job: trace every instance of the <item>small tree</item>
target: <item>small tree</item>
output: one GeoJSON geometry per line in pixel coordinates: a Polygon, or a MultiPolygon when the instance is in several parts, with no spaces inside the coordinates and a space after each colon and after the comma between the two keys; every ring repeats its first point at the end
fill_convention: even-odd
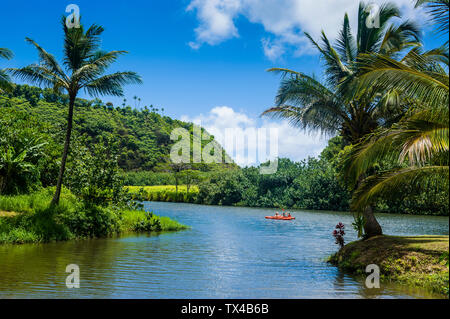
{"type": "Polygon", "coordinates": [[[175,181],[176,193],[176,198],[178,195],[178,188],[180,179],[182,176],[182,172],[190,167],[186,164],[182,163],[173,163],[170,165],[171,169],[172,173],[173,173],[175,181]]]}

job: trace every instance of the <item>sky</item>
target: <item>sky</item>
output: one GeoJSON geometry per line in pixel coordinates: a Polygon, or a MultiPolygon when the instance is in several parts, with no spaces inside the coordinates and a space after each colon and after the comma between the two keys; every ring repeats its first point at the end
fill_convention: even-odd
{"type": "MultiPolygon", "coordinates": [[[[0,62],[0,67],[20,67],[38,61],[36,52],[24,39],[29,36],[60,60],[62,53],[62,37],[61,18],[69,4],[76,4],[80,9],[83,24],[97,23],[105,28],[102,38],[102,50],[125,50],[130,53],[120,58],[111,71],[136,71],[142,76],[144,84],[125,87],[125,96],[130,106],[134,107],[134,95],[141,99],[140,107],[150,105],[164,109],[164,115],[188,121],[199,122],[214,135],[226,128],[257,128],[275,127],[279,130],[278,147],[279,156],[299,160],[318,155],[327,143],[327,137],[308,134],[290,126],[285,122],[259,117],[262,112],[273,105],[280,78],[265,71],[272,67],[285,67],[320,77],[323,76],[319,57],[305,38],[304,32],[308,32],[317,40],[322,28],[331,40],[335,38],[343,20],[344,12],[348,13],[351,21],[356,22],[358,1],[354,0],[138,0],[121,1],[49,0],[31,1],[1,1],[0,47],[6,47],[14,51],[14,60],[0,62]]],[[[421,23],[427,21],[426,12],[414,9],[411,0],[395,0],[405,18],[413,19],[421,23]]],[[[424,23],[422,27],[425,46],[431,49],[444,41],[433,33],[431,25],[424,23]]],[[[103,97],[103,101],[121,105],[123,98],[103,97]]]]}

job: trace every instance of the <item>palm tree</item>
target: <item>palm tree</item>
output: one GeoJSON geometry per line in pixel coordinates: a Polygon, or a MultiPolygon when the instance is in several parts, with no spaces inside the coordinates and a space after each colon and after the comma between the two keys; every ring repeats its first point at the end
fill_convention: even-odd
{"type": "MultiPolygon", "coordinates": [[[[362,54],[375,52],[394,58],[398,57],[405,49],[420,46],[418,29],[413,23],[406,21],[397,25],[391,24],[391,19],[401,17],[398,8],[394,5],[389,3],[382,6],[379,13],[380,23],[380,28],[369,28],[366,24],[367,15],[365,3],[360,3],[358,14],[358,27],[356,38],[352,33],[348,16],[345,13],[343,25],[336,43],[332,45],[323,31],[321,39],[322,44],[317,43],[309,34],[305,34],[320,54],[325,63],[325,83],[321,82],[314,77],[288,69],[274,68],[267,71],[282,74],[282,81],[276,99],[276,106],[265,111],[262,115],[288,119],[290,123],[303,129],[320,132],[329,135],[341,134],[347,144],[355,144],[367,134],[371,133],[380,126],[388,126],[399,119],[408,107],[407,103],[395,90],[385,91],[381,94],[373,90],[366,90],[365,95],[357,95],[357,88],[358,78],[361,73],[359,59],[362,54]]],[[[375,236],[383,232],[373,213],[369,206],[364,212],[365,222],[364,228],[367,236],[375,236]]]]}
{"type": "Polygon", "coordinates": [[[362,57],[362,62],[367,73],[360,77],[360,87],[370,84],[378,90],[388,90],[395,89],[408,95],[414,102],[414,106],[402,120],[388,129],[382,129],[370,135],[352,150],[345,162],[345,170],[349,179],[355,181],[356,177],[367,172],[373,164],[382,160],[389,160],[403,166],[366,178],[353,195],[352,205],[354,209],[361,209],[373,203],[380,196],[386,197],[397,196],[404,185],[411,185],[420,190],[437,180],[444,178],[447,182],[449,177],[449,76],[446,70],[449,64],[448,57],[448,49],[440,48],[420,54],[414,49],[399,62],[384,56],[376,55],[369,55],[362,57]]]}
{"type": "MultiPolygon", "coordinates": [[[[375,54],[362,56],[361,64],[365,74],[361,76],[360,87],[371,85],[376,90],[398,90],[409,96],[414,102],[414,106],[400,122],[389,129],[384,129],[369,136],[364,141],[357,145],[345,161],[346,171],[350,179],[355,180],[356,176],[366,172],[373,164],[381,159],[387,159],[404,165],[400,168],[391,170],[378,175],[368,177],[356,191],[351,205],[358,209],[374,202],[378,196],[398,196],[398,191],[406,184],[412,185],[419,190],[435,180],[441,178],[448,182],[449,174],[449,77],[448,73],[449,61],[448,40],[442,47],[426,52],[422,52],[417,48],[410,51],[400,62],[387,57],[375,54]]],[[[448,34],[449,0],[418,0],[415,6],[428,5],[433,19],[438,26],[438,31],[448,34]]]]}
{"type": "Polygon", "coordinates": [[[69,97],[66,137],[56,189],[51,205],[57,205],[59,202],[72,130],[74,107],[75,101],[80,90],[84,90],[88,94],[95,97],[104,95],[123,96],[123,85],[142,82],[140,77],[133,71],[120,72],[104,75],[107,68],[121,55],[127,53],[126,51],[114,51],[108,52],[100,51],[100,36],[104,30],[101,26],[93,25],[85,31],[83,27],[75,28],[68,28],[63,17],[64,41],[64,51],[63,66],[59,65],[54,56],[46,51],[32,39],[25,39],[37,49],[41,64],[35,64],[17,69],[11,69],[12,74],[25,81],[52,88],[56,91],[66,91],[69,97]]]}
{"type": "MultiPolygon", "coordinates": [[[[0,69],[0,93],[2,93],[5,91],[9,91],[12,89],[12,85],[9,77],[5,70],[0,69]]],[[[0,58],[8,59],[6,60],[12,59],[13,55],[12,51],[8,49],[4,48],[0,48],[0,58]]]]}

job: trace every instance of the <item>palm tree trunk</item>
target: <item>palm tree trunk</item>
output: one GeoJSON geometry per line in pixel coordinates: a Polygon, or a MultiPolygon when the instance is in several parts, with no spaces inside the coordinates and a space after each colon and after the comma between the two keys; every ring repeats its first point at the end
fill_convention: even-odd
{"type": "MultiPolygon", "coordinates": [[[[364,226],[363,226],[366,238],[374,237],[375,236],[382,235],[382,229],[380,225],[374,215],[372,206],[367,206],[362,212],[362,213],[364,217],[364,226]]],[[[358,189],[361,184],[364,179],[364,178],[363,174],[359,177],[358,184],[358,189]]]]}
{"type": "Polygon", "coordinates": [[[364,209],[363,213],[364,219],[364,230],[367,238],[373,237],[375,236],[382,235],[382,229],[380,225],[376,219],[373,212],[373,207],[369,206],[364,209]]]}
{"type": "Polygon", "coordinates": [[[64,148],[61,163],[57,184],[56,189],[51,205],[57,205],[59,204],[62,186],[63,179],[65,170],[66,162],[68,154],[70,142],[72,130],[73,120],[73,113],[74,109],[75,97],[70,97],[69,105],[68,120],[66,135],[64,148]]]}

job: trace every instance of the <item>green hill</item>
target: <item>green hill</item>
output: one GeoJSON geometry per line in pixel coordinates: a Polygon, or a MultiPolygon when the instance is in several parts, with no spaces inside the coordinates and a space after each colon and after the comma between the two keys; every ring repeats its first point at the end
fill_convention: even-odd
{"type": "MultiPolygon", "coordinates": [[[[174,142],[170,138],[171,130],[181,127],[188,130],[192,133],[192,124],[170,118],[159,113],[160,109],[145,106],[139,110],[130,106],[115,107],[110,103],[105,103],[98,99],[91,100],[77,99],[74,120],[75,138],[84,135],[88,137],[89,143],[94,143],[100,139],[112,139],[119,144],[119,165],[125,172],[136,171],[164,171],[168,168],[170,149],[174,142]]],[[[54,93],[52,89],[43,89],[26,85],[17,85],[12,93],[0,95],[0,112],[5,112],[9,109],[23,110],[35,117],[39,122],[48,124],[48,127],[54,137],[62,136],[66,121],[68,96],[54,93]]],[[[235,166],[234,164],[228,165],[201,164],[196,167],[204,171],[235,166]]],[[[203,146],[209,141],[203,141],[203,146]]]]}

